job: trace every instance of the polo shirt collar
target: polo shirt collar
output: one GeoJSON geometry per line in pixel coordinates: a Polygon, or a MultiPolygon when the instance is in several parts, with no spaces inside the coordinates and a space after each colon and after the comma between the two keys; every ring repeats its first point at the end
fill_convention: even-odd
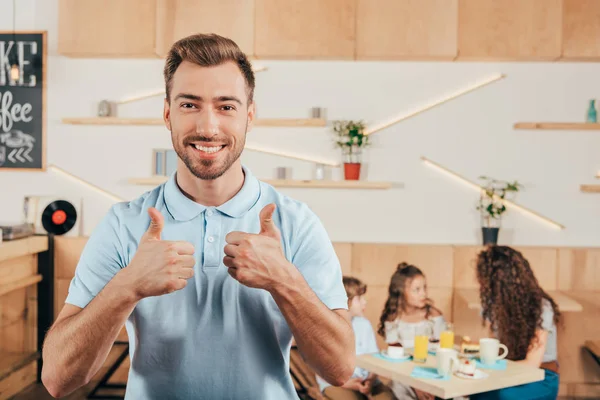
{"type": "MultiPolygon", "coordinates": [[[[192,200],[183,194],[176,182],[176,172],[174,172],[165,184],[164,192],[165,204],[167,209],[174,219],[180,221],[187,221],[193,219],[206,210],[207,207],[192,200]]],[[[260,196],[260,185],[259,181],[251,172],[248,168],[242,166],[244,173],[244,182],[242,187],[236,195],[225,203],[215,208],[228,216],[235,218],[240,218],[255,205],[260,196]]]]}

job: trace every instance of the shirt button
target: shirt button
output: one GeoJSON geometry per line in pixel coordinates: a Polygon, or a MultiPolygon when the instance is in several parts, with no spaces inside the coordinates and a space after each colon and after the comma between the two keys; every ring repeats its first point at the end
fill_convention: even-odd
{"type": "Polygon", "coordinates": [[[209,236],[207,240],[208,240],[209,244],[210,243],[214,242],[214,238],[213,236],[209,236]]]}
{"type": "Polygon", "coordinates": [[[212,216],[213,215],[213,211],[212,210],[208,210],[207,213],[208,216],[212,216]]]}

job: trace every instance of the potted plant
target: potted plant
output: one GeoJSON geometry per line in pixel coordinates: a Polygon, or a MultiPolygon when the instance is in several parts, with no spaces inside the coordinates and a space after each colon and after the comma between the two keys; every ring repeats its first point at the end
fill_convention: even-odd
{"type": "Polygon", "coordinates": [[[492,244],[497,244],[499,230],[501,225],[501,220],[502,214],[506,211],[506,207],[504,203],[507,194],[517,192],[523,186],[516,181],[512,182],[498,180],[485,176],[479,178],[484,181],[483,188],[480,193],[480,196],[477,208],[480,212],[481,218],[483,241],[483,245],[492,244]]]}
{"type": "Polygon", "coordinates": [[[363,121],[352,121],[341,120],[337,121],[333,121],[333,130],[336,136],[336,145],[342,149],[344,168],[344,176],[346,180],[359,180],[362,160],[362,150],[370,144],[368,135],[365,134],[365,125],[363,121]]]}

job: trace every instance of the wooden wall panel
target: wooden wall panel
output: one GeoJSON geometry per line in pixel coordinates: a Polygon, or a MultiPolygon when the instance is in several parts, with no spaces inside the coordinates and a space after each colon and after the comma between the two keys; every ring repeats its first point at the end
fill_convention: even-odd
{"type": "Polygon", "coordinates": [[[60,54],[77,57],[155,57],[156,0],[109,0],[97,1],[59,0],[59,11],[58,50],[60,54]]]}
{"type": "Polygon", "coordinates": [[[583,305],[583,312],[572,313],[566,312],[562,314],[563,322],[558,331],[558,352],[561,371],[561,382],[568,383],[600,383],[600,368],[589,354],[583,347],[586,340],[600,338],[600,303],[600,297],[597,292],[588,292],[575,291],[566,293],[571,297],[583,305]]]}
{"type": "Polygon", "coordinates": [[[76,267],[82,252],[88,239],[87,237],[55,237],[55,255],[54,259],[55,265],[55,279],[70,279],[74,276],[76,267]]]}
{"type": "Polygon", "coordinates": [[[579,290],[583,291],[600,290],[600,249],[587,248],[579,248],[575,249],[565,248],[558,249],[558,276],[557,280],[558,290],[579,290]]]}
{"type": "Polygon", "coordinates": [[[157,53],[161,56],[165,57],[174,42],[189,35],[199,33],[215,33],[233,39],[247,56],[252,56],[254,51],[254,0],[158,0],[158,16],[156,33],[157,53]]]}
{"type": "Polygon", "coordinates": [[[564,59],[571,60],[596,60],[600,59],[600,2],[596,0],[564,0],[564,12],[562,35],[563,33],[563,49],[562,54],[564,59]]]}
{"type": "Polygon", "coordinates": [[[356,59],[439,59],[452,60],[457,56],[458,0],[358,0],[356,27],[356,59]]]}
{"type": "Polygon", "coordinates": [[[561,54],[562,0],[459,0],[458,59],[497,60],[557,60],[561,54]]]}
{"type": "Polygon", "coordinates": [[[398,245],[376,244],[354,244],[352,248],[352,273],[368,284],[389,286],[390,279],[400,262],[406,262],[414,265],[422,270],[427,278],[428,287],[453,287],[453,267],[452,246],[442,245],[398,245]]]}
{"type": "Polygon", "coordinates": [[[342,275],[351,275],[352,244],[350,243],[334,243],[334,248],[340,262],[342,270],[342,275]]]}
{"type": "Polygon", "coordinates": [[[477,254],[484,248],[481,246],[456,246],[453,251],[454,267],[454,288],[467,288],[471,289],[480,288],[476,278],[476,260],[477,254]]]}
{"type": "Polygon", "coordinates": [[[355,28],[356,6],[355,0],[255,0],[255,54],[257,58],[270,59],[353,59],[355,52],[355,28]]]}

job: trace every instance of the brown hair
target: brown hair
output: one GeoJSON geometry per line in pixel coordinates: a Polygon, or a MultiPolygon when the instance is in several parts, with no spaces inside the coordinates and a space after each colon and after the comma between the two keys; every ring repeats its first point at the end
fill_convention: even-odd
{"type": "Polygon", "coordinates": [[[489,321],[492,329],[500,341],[506,345],[509,351],[508,358],[512,360],[523,360],[536,338],[536,330],[542,327],[542,302],[544,298],[551,304],[554,314],[554,321],[557,325],[561,316],[558,307],[554,301],[540,286],[528,262],[521,253],[509,247],[493,245],[488,247],[479,253],[477,260],[477,278],[479,282],[483,323],[489,321]]]}
{"type": "MultiPolygon", "coordinates": [[[[380,317],[380,322],[378,328],[378,334],[385,337],[385,322],[394,320],[399,316],[399,312],[406,311],[406,299],[405,290],[412,279],[418,276],[426,277],[422,271],[415,266],[403,262],[397,265],[396,272],[392,275],[388,291],[388,297],[383,311],[380,317]]],[[[426,307],[426,318],[428,317],[432,308],[431,301],[429,298],[426,307]]]]}
{"type": "Polygon", "coordinates": [[[250,62],[247,57],[233,40],[216,34],[196,34],[181,39],[173,44],[167,56],[163,72],[166,86],[166,97],[169,102],[172,85],[172,80],[176,70],[183,61],[188,61],[201,66],[206,67],[216,66],[231,61],[237,64],[245,79],[247,88],[248,103],[252,103],[255,84],[255,79],[253,70],[250,62]]]}
{"type": "Polygon", "coordinates": [[[343,276],[343,283],[348,299],[348,304],[350,304],[351,300],[355,297],[364,295],[367,290],[367,285],[358,279],[353,277],[343,276]]]}

